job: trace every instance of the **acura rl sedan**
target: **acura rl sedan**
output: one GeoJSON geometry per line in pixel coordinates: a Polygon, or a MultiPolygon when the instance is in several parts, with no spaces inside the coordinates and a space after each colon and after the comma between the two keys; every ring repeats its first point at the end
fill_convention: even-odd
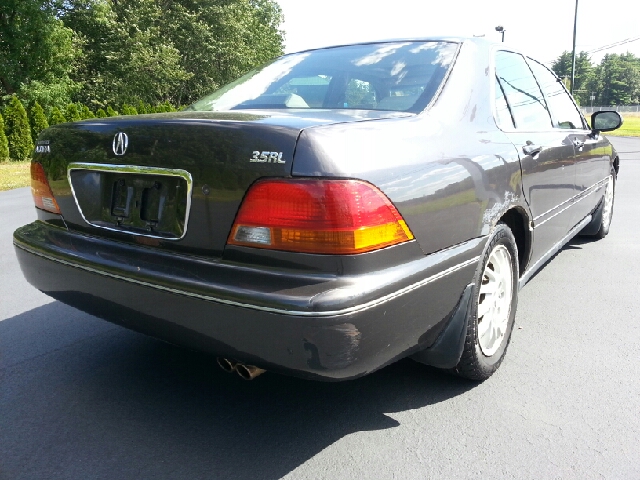
{"type": "Polygon", "coordinates": [[[275,59],[177,113],[114,117],[56,125],[40,133],[31,164],[32,189],[38,220],[15,231],[13,243],[25,277],[32,285],[55,299],[106,320],[184,347],[205,351],[226,370],[250,379],[267,370],[314,379],[337,380],[357,378],[406,356],[479,382],[491,376],[503,361],[514,324],[519,288],[577,233],[599,239],[607,235],[611,223],[619,159],[603,132],[618,128],[623,121],[616,112],[595,112],[588,124],[562,83],[546,66],[517,51],[476,38],[429,38],[356,44],[300,52],[275,59]]]}

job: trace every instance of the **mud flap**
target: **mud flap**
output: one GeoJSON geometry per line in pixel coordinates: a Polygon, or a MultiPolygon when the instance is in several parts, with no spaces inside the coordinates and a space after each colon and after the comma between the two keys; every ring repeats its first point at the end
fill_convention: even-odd
{"type": "Polygon", "coordinates": [[[458,363],[462,355],[467,329],[470,308],[474,284],[469,284],[465,289],[447,325],[432,346],[421,351],[411,356],[417,362],[443,369],[447,369],[455,367],[458,363]]]}

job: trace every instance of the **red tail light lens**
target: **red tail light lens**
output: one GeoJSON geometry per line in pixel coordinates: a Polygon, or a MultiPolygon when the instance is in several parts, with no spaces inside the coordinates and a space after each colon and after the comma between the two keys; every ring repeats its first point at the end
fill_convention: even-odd
{"type": "Polygon", "coordinates": [[[414,239],[402,217],[386,196],[371,184],[355,180],[306,180],[273,179],[261,181],[253,185],[243,201],[228,239],[228,244],[298,252],[332,254],[353,254],[367,252],[414,239]]]}
{"type": "Polygon", "coordinates": [[[31,190],[36,207],[53,213],[60,214],[60,210],[51,190],[46,174],[42,165],[36,162],[31,162],[31,190]]]}

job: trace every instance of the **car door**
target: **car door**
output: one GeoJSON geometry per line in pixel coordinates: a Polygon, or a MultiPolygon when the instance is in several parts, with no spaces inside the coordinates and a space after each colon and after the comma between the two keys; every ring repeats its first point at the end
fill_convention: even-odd
{"type": "Polygon", "coordinates": [[[573,224],[577,224],[592,211],[599,197],[591,194],[599,188],[604,188],[598,186],[608,175],[610,149],[604,148],[608,144],[602,136],[594,137],[586,122],[561,82],[549,69],[533,59],[528,58],[527,60],[540,86],[550,111],[554,128],[559,130],[563,130],[574,145],[575,191],[571,208],[573,224]]]}
{"type": "Polygon", "coordinates": [[[530,68],[522,55],[507,51],[496,51],[495,56],[497,121],[500,127],[509,137],[519,152],[521,164],[523,191],[532,213],[533,239],[531,261],[535,262],[563,238],[573,225],[572,220],[573,213],[569,207],[575,194],[575,166],[573,138],[565,130],[553,128],[551,115],[544,97],[530,68]]]}

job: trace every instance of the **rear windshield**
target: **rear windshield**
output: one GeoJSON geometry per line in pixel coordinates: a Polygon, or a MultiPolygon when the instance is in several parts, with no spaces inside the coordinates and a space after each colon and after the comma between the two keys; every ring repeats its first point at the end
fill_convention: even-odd
{"type": "Polygon", "coordinates": [[[390,42],[372,44],[337,47],[293,54],[281,57],[194,103],[187,110],[204,111],[221,111],[251,109],[358,109],[392,111],[420,112],[428,105],[442,82],[458,48],[458,44],[449,42],[390,42]]]}

